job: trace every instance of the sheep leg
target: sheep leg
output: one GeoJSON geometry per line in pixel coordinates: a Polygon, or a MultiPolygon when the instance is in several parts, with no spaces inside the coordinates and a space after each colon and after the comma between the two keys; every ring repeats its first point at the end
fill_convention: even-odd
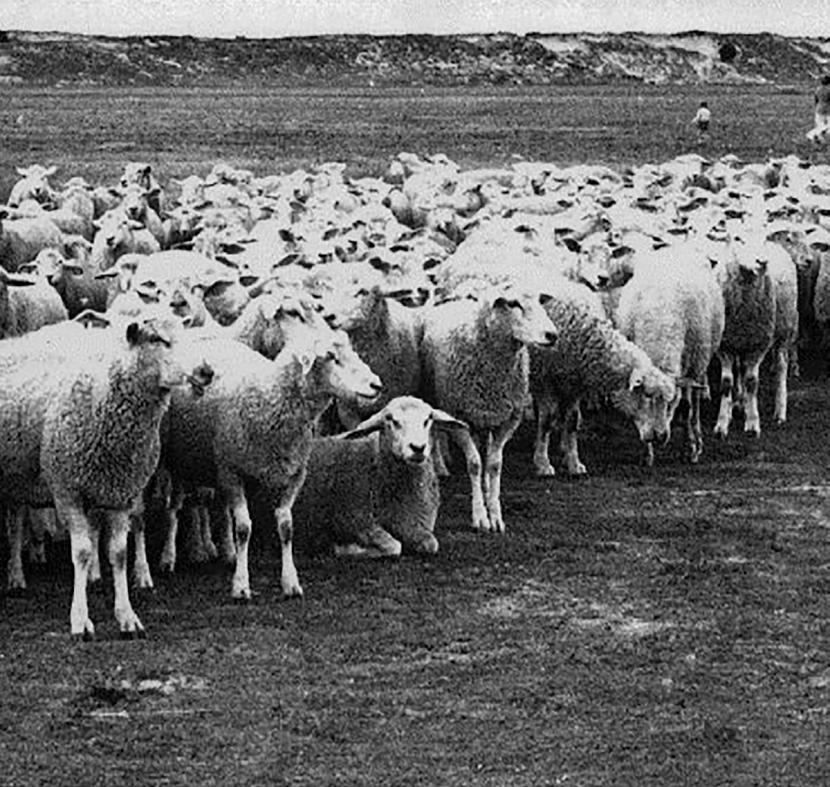
{"type": "Polygon", "coordinates": [[[127,545],[130,526],[130,516],[129,511],[111,511],[106,515],[109,527],[108,538],[108,552],[109,560],[112,570],[114,590],[114,614],[122,638],[132,638],[144,636],[144,628],[132,607],[129,597],[127,562],[127,545]]]}
{"type": "Polygon", "coordinates": [[[159,567],[162,572],[172,573],[175,569],[176,559],[176,545],[179,523],[179,515],[184,503],[184,491],[177,487],[172,494],[169,502],[164,512],[165,528],[165,541],[159,562],[159,567]]]}
{"type": "Polygon", "coordinates": [[[575,402],[566,412],[562,422],[560,441],[560,447],[563,452],[569,475],[574,476],[587,475],[587,469],[580,459],[578,453],[578,432],[582,425],[582,417],[579,402],[575,402]]]}
{"type": "Polygon", "coordinates": [[[66,524],[69,534],[74,577],[73,594],[70,612],[70,627],[72,635],[87,640],[94,638],[94,628],[88,613],[87,589],[88,577],[93,558],[94,547],[91,535],[92,527],[82,508],[69,500],[56,498],[55,503],[58,516],[62,522],[66,524]]]}
{"type": "Polygon", "coordinates": [[[449,450],[448,437],[444,434],[439,432],[433,439],[434,445],[432,453],[435,470],[438,477],[443,478],[451,476],[448,468],[449,450]]]}
{"type": "Polygon", "coordinates": [[[522,414],[518,412],[509,420],[500,425],[491,435],[488,442],[486,465],[487,487],[487,507],[490,519],[491,529],[496,532],[504,533],[505,529],[500,502],[501,476],[503,461],[503,451],[505,445],[521,423],[522,414]]]}
{"type": "Polygon", "coordinates": [[[100,542],[101,528],[100,523],[92,522],[90,529],[90,536],[93,547],[89,569],[88,578],[89,583],[93,584],[100,582],[102,578],[100,562],[100,542]]]}
{"type": "Polygon", "coordinates": [[[305,479],[306,471],[304,467],[301,472],[296,474],[281,495],[275,510],[275,516],[281,548],[281,586],[285,597],[298,597],[303,595],[293,558],[293,519],[291,509],[305,479]]]}
{"type": "Polygon", "coordinates": [[[198,510],[202,544],[205,552],[209,560],[215,560],[219,553],[213,538],[212,531],[212,524],[209,503],[212,496],[212,489],[209,496],[204,490],[200,490],[199,496],[200,502],[198,510]]]}
{"type": "Polygon", "coordinates": [[[703,445],[702,430],[700,416],[700,405],[702,393],[699,389],[693,389],[689,388],[684,390],[683,395],[688,403],[688,411],[686,414],[686,431],[689,448],[689,457],[692,464],[698,463],[703,449],[703,445]]]}
{"type": "Polygon", "coordinates": [[[734,357],[725,353],[719,353],[719,358],[721,367],[720,400],[719,414],[714,431],[715,435],[724,439],[727,437],[732,417],[732,406],[733,408],[732,396],[734,379],[733,372],[734,357]]]}
{"type": "Polygon", "coordinates": [[[237,546],[236,563],[233,574],[231,595],[233,599],[244,600],[249,600],[251,596],[248,559],[248,550],[252,527],[252,522],[243,486],[241,480],[235,477],[229,477],[221,483],[223,496],[230,508],[232,523],[237,546]]]}
{"type": "Polygon", "coordinates": [[[536,427],[533,460],[535,475],[539,477],[552,477],[556,474],[549,457],[549,451],[550,435],[557,410],[556,402],[535,397],[533,401],[535,413],[536,427]]]}
{"type": "Polygon", "coordinates": [[[55,533],[54,508],[29,508],[29,526],[30,539],[29,548],[29,562],[37,564],[46,565],[45,537],[47,533],[55,533]]]}
{"type": "Polygon", "coordinates": [[[480,453],[472,436],[466,429],[452,430],[452,436],[456,443],[463,452],[466,460],[467,470],[471,485],[472,519],[472,527],[476,530],[490,530],[490,524],[487,509],[485,505],[482,484],[482,462],[480,453]]]}
{"type": "Polygon", "coordinates": [[[9,591],[21,591],[26,589],[26,583],[22,557],[23,553],[25,520],[26,507],[22,505],[9,506],[6,516],[7,536],[10,550],[10,554],[7,566],[7,587],[9,591]]]}
{"type": "Polygon", "coordinates": [[[376,559],[382,558],[399,557],[402,551],[402,544],[378,525],[374,525],[368,532],[360,534],[360,543],[355,543],[343,545],[335,545],[334,552],[337,557],[362,557],[376,559]]]}
{"type": "Polygon", "coordinates": [[[218,522],[218,530],[220,537],[218,551],[223,561],[228,565],[233,565],[236,559],[236,547],[234,541],[230,513],[227,507],[221,501],[214,504],[211,508],[210,516],[212,521],[214,520],[218,522]]]}
{"type": "Polygon", "coordinates": [[[761,430],[758,403],[759,371],[762,357],[747,364],[744,382],[745,398],[745,420],[744,431],[759,437],[761,430]]]}
{"type": "Polygon", "coordinates": [[[776,352],[776,368],[775,373],[776,387],[774,417],[776,423],[781,424],[786,423],[787,417],[788,391],[787,393],[789,366],[789,351],[787,347],[779,347],[776,352]]]}
{"type": "Polygon", "coordinates": [[[133,568],[133,581],[136,587],[142,589],[153,589],[154,585],[152,578],[146,551],[145,524],[145,519],[143,513],[135,513],[132,519],[132,528],[135,552],[133,568]]]}

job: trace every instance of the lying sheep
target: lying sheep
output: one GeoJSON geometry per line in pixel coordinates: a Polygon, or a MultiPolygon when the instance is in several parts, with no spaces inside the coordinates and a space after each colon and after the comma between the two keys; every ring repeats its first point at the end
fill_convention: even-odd
{"type": "Polygon", "coordinates": [[[472,526],[476,529],[504,532],[500,495],[503,448],[521,422],[529,391],[529,344],[552,345],[557,337],[556,329],[540,305],[538,295],[529,295],[509,287],[495,288],[483,282],[470,288],[470,295],[429,307],[424,312],[421,352],[424,398],[435,406],[468,423],[472,434],[459,430],[453,436],[465,454],[472,495],[472,526]],[[486,449],[486,505],[482,481],[481,455],[476,440],[486,449]]]}
{"type": "Polygon", "coordinates": [[[230,508],[237,544],[236,564],[232,584],[232,598],[249,599],[251,594],[248,565],[248,548],[252,526],[243,479],[257,481],[272,503],[282,550],[281,586],[286,597],[303,594],[293,560],[292,506],[304,479],[315,424],[335,395],[376,396],[381,382],[356,355],[343,332],[334,332],[323,323],[289,341],[272,362],[239,342],[207,338],[198,344],[206,360],[216,371],[216,382],[199,402],[174,392],[165,442],[165,464],[180,484],[190,488],[205,486],[215,487],[222,505],[230,508]]]}
{"type": "Polygon", "coordinates": [[[647,443],[669,431],[669,408],[676,395],[674,380],[656,367],[645,351],[626,338],[606,317],[598,296],[586,287],[564,278],[550,281],[549,291],[551,298],[543,306],[560,333],[554,348],[530,347],[530,388],[536,416],[536,436],[534,452],[535,473],[540,476],[554,476],[554,469],[549,458],[549,434],[558,416],[561,432],[560,442],[569,475],[584,475],[587,471],[578,454],[577,431],[581,420],[580,401],[588,395],[608,396],[618,409],[633,420],[641,440],[647,443]]]}
{"type": "MultiPolygon", "coordinates": [[[[724,334],[724,300],[708,259],[702,259],[694,246],[685,247],[678,245],[655,253],[636,267],[634,275],[622,289],[617,312],[617,323],[621,332],[647,353],[654,365],[675,381],[689,407],[686,415],[685,436],[690,462],[699,462],[703,447],[700,414],[701,398],[708,393],[707,370],[724,334]]],[[[669,413],[670,421],[680,400],[676,396],[669,413]]],[[[650,443],[646,462],[653,463],[653,449],[650,443]]]]}
{"type": "Polygon", "coordinates": [[[8,206],[19,206],[24,200],[32,199],[44,205],[52,203],[56,195],[47,179],[57,172],[57,166],[44,167],[38,163],[25,168],[17,167],[17,173],[22,177],[13,185],[7,201],[8,206]]]}
{"type": "Polygon", "coordinates": [[[197,388],[209,381],[209,370],[201,363],[183,362],[172,347],[174,338],[168,325],[152,318],[105,330],[87,330],[75,323],[51,327],[0,343],[0,496],[11,502],[43,506],[54,504],[59,519],[69,530],[75,578],[70,618],[72,635],[91,638],[95,631],[88,612],[86,588],[93,549],[89,515],[98,509],[107,520],[115,596],[115,614],[122,636],[142,635],[143,627],[130,603],[126,575],[127,537],[130,515],[157,464],[160,446],[159,428],[162,416],[169,404],[171,388],[190,380],[197,388]]]}
{"type": "Polygon", "coordinates": [[[434,438],[433,429],[446,430],[468,429],[466,424],[414,397],[403,396],[392,399],[378,412],[349,432],[333,437],[316,438],[312,444],[307,476],[292,510],[301,542],[319,548],[333,544],[339,554],[366,555],[374,557],[397,556],[403,549],[430,555],[438,551],[438,542],[433,534],[440,501],[438,480],[432,457],[434,438]]]}

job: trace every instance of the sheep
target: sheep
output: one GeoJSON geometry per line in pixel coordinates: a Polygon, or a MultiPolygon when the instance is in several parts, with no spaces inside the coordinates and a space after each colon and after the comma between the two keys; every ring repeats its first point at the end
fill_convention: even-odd
{"type": "MultiPolygon", "coordinates": [[[[226,327],[212,325],[199,330],[194,329],[189,335],[200,338],[216,338],[239,342],[267,359],[273,360],[296,333],[322,327],[320,319],[311,307],[307,299],[289,290],[267,293],[250,302],[238,320],[226,327]]],[[[173,572],[176,561],[176,541],[178,530],[178,512],[184,504],[185,494],[180,484],[168,494],[168,504],[165,511],[166,525],[166,538],[160,560],[161,571],[173,572]]],[[[223,528],[221,552],[227,562],[232,562],[235,552],[232,539],[223,528]]],[[[198,515],[204,535],[209,532],[205,524],[209,517],[203,504],[197,502],[198,515]]],[[[211,554],[209,539],[203,537],[203,547],[211,554]]],[[[195,495],[203,497],[209,487],[203,486],[202,490],[196,490],[195,495]]],[[[226,525],[230,520],[223,512],[221,518],[226,525]]]]}
{"type": "Polygon", "coordinates": [[[10,274],[4,268],[0,267],[0,340],[10,334],[9,317],[9,303],[10,291],[20,287],[31,287],[34,283],[31,278],[10,274]]]}
{"type": "Polygon", "coordinates": [[[33,261],[20,267],[19,273],[32,276],[33,287],[15,287],[10,290],[5,332],[7,336],[16,336],[36,330],[46,325],[57,323],[68,319],[68,313],[60,295],[51,283],[56,257],[61,260],[60,255],[53,249],[43,249],[33,261]]]}
{"type": "Polygon", "coordinates": [[[152,168],[150,164],[143,162],[127,162],[119,182],[121,190],[126,190],[132,183],[141,187],[146,195],[148,204],[157,215],[161,216],[163,212],[162,198],[163,194],[162,188],[152,173],[152,168]]]}
{"type": "Polygon", "coordinates": [[[248,565],[248,548],[252,525],[242,478],[259,482],[273,506],[282,550],[281,588],[286,597],[303,595],[294,563],[292,546],[293,530],[291,509],[305,476],[315,424],[335,395],[356,394],[372,398],[380,388],[380,381],[357,356],[344,333],[333,331],[323,323],[298,334],[287,343],[272,362],[237,341],[209,338],[198,344],[207,362],[216,370],[216,381],[200,401],[174,393],[165,440],[165,465],[183,485],[216,487],[222,505],[230,508],[237,544],[237,554],[231,592],[233,598],[247,600],[251,595],[248,565]]]}
{"type": "Polygon", "coordinates": [[[125,568],[129,517],[159,460],[161,419],[170,402],[170,389],[189,380],[197,390],[209,381],[211,371],[200,361],[185,370],[169,324],[148,316],[145,320],[106,330],[90,330],[76,324],[49,326],[29,335],[0,342],[0,495],[10,501],[42,506],[54,504],[59,519],[69,530],[74,572],[74,586],[69,625],[73,636],[91,639],[95,630],[88,612],[86,588],[93,547],[90,513],[99,510],[109,525],[109,552],[115,592],[115,615],[122,637],[142,636],[144,629],[130,602],[125,568]]]}
{"type": "Polygon", "coordinates": [[[561,427],[561,446],[569,475],[576,476],[588,472],[578,456],[577,430],[581,420],[580,402],[588,394],[608,396],[618,409],[633,420],[641,440],[647,443],[669,431],[668,410],[676,395],[674,380],[654,366],[646,352],[629,340],[608,321],[598,296],[585,286],[563,278],[550,282],[547,292],[552,296],[543,306],[560,333],[554,348],[530,347],[530,387],[536,418],[536,434],[533,459],[536,476],[554,476],[554,469],[549,458],[549,437],[553,419],[558,416],[561,427]]]}
{"type": "Polygon", "coordinates": [[[555,327],[539,304],[539,295],[532,296],[510,287],[495,288],[482,281],[469,291],[473,298],[460,298],[426,307],[423,318],[423,336],[421,344],[422,384],[425,400],[469,424],[471,432],[458,431],[452,435],[464,453],[471,485],[473,529],[504,532],[500,495],[502,457],[504,447],[520,423],[529,392],[529,369],[528,344],[553,345],[557,335],[555,327]],[[486,505],[482,481],[482,464],[476,438],[486,447],[486,505]]]}
{"type": "MultiPolygon", "coordinates": [[[[645,259],[636,267],[633,277],[622,289],[617,312],[617,324],[622,333],[646,352],[656,366],[676,382],[683,399],[689,406],[686,416],[685,435],[690,462],[697,464],[704,448],[700,420],[700,403],[702,396],[708,395],[707,370],[724,334],[724,300],[708,259],[701,259],[695,245],[667,247],[645,259]]],[[[648,443],[647,464],[653,464],[653,443],[648,443]]],[[[669,423],[681,398],[676,397],[669,410],[669,423]]]]}
{"type": "Polygon", "coordinates": [[[401,396],[391,400],[378,412],[349,432],[333,437],[315,438],[312,444],[306,479],[292,509],[300,543],[327,545],[334,541],[336,553],[377,557],[400,555],[401,548],[424,554],[434,554],[440,548],[433,533],[440,503],[438,479],[432,457],[434,429],[446,430],[467,429],[466,424],[412,396],[401,396]]]}
{"type": "Polygon", "coordinates": [[[44,167],[36,164],[25,168],[17,168],[17,173],[23,177],[13,185],[7,201],[8,205],[14,207],[19,206],[24,200],[33,199],[42,204],[46,205],[53,202],[56,196],[47,179],[56,172],[57,166],[44,167]]]}
{"type": "Polygon", "coordinates": [[[783,248],[769,241],[741,240],[738,236],[730,245],[730,255],[715,267],[725,301],[725,327],[718,355],[721,366],[721,402],[714,434],[725,439],[731,423],[734,404],[742,405],[745,413],[744,431],[759,437],[761,429],[758,401],[759,370],[762,362],[769,351],[774,348],[775,360],[775,422],[784,423],[787,416],[787,379],[789,354],[796,339],[798,325],[796,272],[792,260],[783,248]],[[733,392],[739,392],[738,401],[733,403],[733,392]]]}
{"type": "Polygon", "coordinates": [[[148,195],[142,186],[136,183],[131,183],[125,188],[120,208],[127,214],[128,218],[139,223],[149,231],[162,248],[167,239],[167,232],[159,215],[150,205],[148,195]]]}
{"type": "Polygon", "coordinates": [[[32,261],[43,248],[62,249],[63,235],[56,225],[45,216],[7,220],[8,209],[0,207],[0,266],[13,274],[23,264],[32,261]]]}
{"type": "Polygon", "coordinates": [[[362,418],[378,410],[398,395],[417,394],[420,384],[420,367],[418,345],[417,311],[402,305],[384,293],[381,284],[359,289],[353,307],[337,315],[338,324],[348,335],[356,351],[380,377],[384,385],[383,393],[370,405],[357,401],[340,398],[337,402],[337,411],[341,422],[347,429],[356,427],[362,418]]]}

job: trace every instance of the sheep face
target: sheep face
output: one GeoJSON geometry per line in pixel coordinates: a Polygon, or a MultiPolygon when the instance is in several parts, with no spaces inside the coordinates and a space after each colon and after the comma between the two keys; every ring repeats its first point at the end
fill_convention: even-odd
{"type": "Polygon", "coordinates": [[[516,343],[522,345],[534,344],[541,346],[553,346],[559,334],[542,305],[538,296],[526,295],[518,296],[511,294],[497,296],[492,302],[491,317],[492,322],[507,335],[511,336],[516,343]]]}
{"type": "Polygon", "coordinates": [[[375,399],[383,387],[380,379],[357,354],[352,347],[347,335],[342,331],[333,331],[329,330],[329,335],[325,337],[325,332],[320,330],[324,335],[316,339],[310,367],[311,374],[316,374],[321,387],[335,396],[354,397],[370,400],[375,399]]]}
{"type": "Polygon", "coordinates": [[[648,444],[667,441],[670,434],[670,423],[679,394],[676,386],[672,380],[657,369],[643,369],[635,368],[631,374],[627,390],[618,393],[615,397],[615,402],[621,411],[631,418],[637,430],[641,442],[648,444]]]}
{"type": "Polygon", "coordinates": [[[141,227],[142,225],[128,218],[125,213],[117,212],[109,212],[103,216],[96,223],[97,228],[102,240],[108,249],[115,249],[119,246],[128,242],[131,236],[131,231],[141,227]]]}

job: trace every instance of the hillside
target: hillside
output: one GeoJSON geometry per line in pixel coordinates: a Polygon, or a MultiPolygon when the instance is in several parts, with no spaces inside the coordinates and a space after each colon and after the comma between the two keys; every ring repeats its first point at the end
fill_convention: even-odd
{"type": "Polygon", "coordinates": [[[56,33],[9,32],[0,32],[0,84],[61,85],[214,85],[263,82],[290,85],[317,84],[364,85],[587,84],[627,81],[658,83],[765,83],[792,84],[811,80],[830,67],[830,39],[790,38],[777,35],[723,35],[692,31],[676,35],[616,34],[513,34],[426,36],[331,36],[269,39],[208,39],[162,36],[118,38],[56,33]]]}

